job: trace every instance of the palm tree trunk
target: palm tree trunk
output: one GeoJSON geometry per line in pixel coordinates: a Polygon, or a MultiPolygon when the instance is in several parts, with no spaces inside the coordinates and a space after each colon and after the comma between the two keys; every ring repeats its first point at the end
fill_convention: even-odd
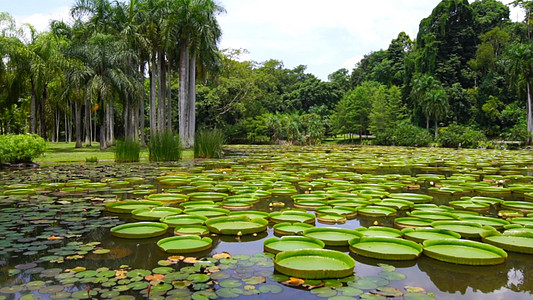
{"type": "Polygon", "coordinates": [[[529,133],[528,139],[527,140],[527,144],[530,145],[531,143],[531,137],[533,134],[533,119],[531,98],[532,98],[531,94],[533,91],[531,90],[531,86],[529,78],[525,81],[527,81],[527,103],[526,107],[527,111],[527,130],[529,133]]]}
{"type": "Polygon", "coordinates": [[[181,46],[180,52],[179,73],[179,134],[181,143],[183,148],[189,148],[187,136],[188,116],[189,109],[188,108],[188,90],[189,85],[188,81],[189,75],[189,47],[187,43],[181,46]]]}
{"type": "Polygon", "coordinates": [[[196,79],[196,54],[192,53],[190,56],[189,71],[189,90],[188,94],[189,98],[188,127],[188,134],[187,134],[189,146],[190,147],[194,146],[195,134],[195,119],[196,121],[195,115],[196,93],[195,85],[196,79]]]}
{"type": "Polygon", "coordinates": [[[30,80],[31,84],[31,94],[30,113],[30,133],[36,133],[37,122],[36,115],[36,97],[34,84],[33,79],[30,80]]]}
{"type": "Polygon", "coordinates": [[[436,118],[434,124],[435,125],[435,129],[434,134],[435,139],[437,138],[438,134],[438,122],[436,118]]]}
{"type": "Polygon", "coordinates": [[[40,118],[41,137],[46,140],[47,138],[46,116],[46,114],[45,110],[47,97],[48,92],[47,87],[45,84],[43,91],[42,98],[39,106],[40,118]]]}
{"type": "Polygon", "coordinates": [[[170,61],[169,59],[168,66],[168,75],[167,73],[168,80],[168,84],[167,93],[168,97],[167,110],[167,129],[168,131],[172,131],[172,79],[172,71],[170,61]]]}
{"type": "Polygon", "coordinates": [[[90,104],[88,100],[87,93],[84,93],[85,111],[85,120],[84,124],[85,132],[85,145],[87,146],[91,146],[92,133],[91,130],[92,129],[91,122],[91,114],[92,112],[90,104]]]}
{"type": "MultiPolygon", "coordinates": [[[[106,105],[102,105],[102,106],[98,111],[99,119],[100,123],[99,130],[100,135],[99,138],[100,146],[100,150],[104,150],[107,148],[106,139],[106,110],[105,112],[106,105]]],[[[98,99],[97,103],[101,103],[101,99],[98,99]]]]}
{"type": "Polygon", "coordinates": [[[166,87],[165,70],[166,72],[165,61],[165,57],[163,51],[160,49],[158,52],[158,76],[159,74],[158,83],[158,131],[162,132],[166,127],[166,96],[165,91],[166,87]]]}
{"type": "Polygon", "coordinates": [[[114,109],[113,100],[111,100],[107,105],[108,122],[107,125],[109,133],[109,136],[108,143],[105,144],[108,146],[113,146],[116,144],[114,130],[114,109]]]}
{"type": "Polygon", "coordinates": [[[155,57],[152,61],[149,72],[150,72],[150,135],[154,135],[155,134],[157,130],[156,105],[156,77],[157,79],[156,72],[156,66],[155,61],[154,63],[155,57]]]}
{"type": "Polygon", "coordinates": [[[75,117],[75,129],[76,143],[75,148],[80,148],[82,147],[81,134],[81,105],[77,101],[74,103],[75,117]]]}

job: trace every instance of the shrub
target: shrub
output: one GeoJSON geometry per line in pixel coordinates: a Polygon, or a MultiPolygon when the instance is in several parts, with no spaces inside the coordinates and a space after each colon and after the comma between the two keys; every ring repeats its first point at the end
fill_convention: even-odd
{"type": "Polygon", "coordinates": [[[86,157],[86,163],[98,163],[98,157],[96,156],[92,156],[90,157],[86,157]]]}
{"type": "Polygon", "coordinates": [[[223,146],[225,142],[225,138],[224,134],[221,130],[215,129],[213,130],[201,130],[196,133],[194,147],[194,154],[195,158],[221,158],[223,155],[223,146]]]}
{"type": "Polygon", "coordinates": [[[163,131],[165,132],[153,133],[148,143],[149,155],[150,161],[154,161],[158,162],[165,161],[178,161],[181,157],[181,144],[178,136],[171,131],[163,131]]]}
{"type": "Polygon", "coordinates": [[[439,142],[443,147],[447,147],[456,148],[460,146],[466,148],[477,148],[481,143],[486,141],[487,139],[484,133],[478,130],[473,129],[467,126],[463,126],[456,124],[451,124],[450,126],[441,128],[439,132],[439,142]]]}
{"type": "Polygon", "coordinates": [[[30,162],[37,157],[43,154],[46,150],[46,143],[44,139],[35,134],[27,134],[15,135],[9,134],[7,135],[0,135],[0,163],[25,163],[30,162]]]}
{"type": "Polygon", "coordinates": [[[118,139],[115,151],[115,161],[120,163],[135,162],[139,161],[140,152],[141,148],[140,143],[133,139],[128,138],[123,141],[118,139]]]}
{"type": "Polygon", "coordinates": [[[409,123],[405,122],[400,122],[393,128],[388,129],[383,132],[376,134],[376,138],[375,142],[378,144],[383,145],[410,146],[417,146],[421,147],[425,146],[429,146],[433,139],[431,135],[425,130],[409,123]]]}

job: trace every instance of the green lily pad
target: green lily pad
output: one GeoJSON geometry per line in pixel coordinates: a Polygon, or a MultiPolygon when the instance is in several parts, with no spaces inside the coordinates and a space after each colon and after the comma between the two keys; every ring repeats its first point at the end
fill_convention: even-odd
{"type": "Polygon", "coordinates": [[[319,297],[326,298],[332,297],[336,295],[337,295],[337,290],[333,288],[327,287],[322,287],[320,288],[316,288],[311,290],[311,293],[314,294],[319,297]]]}

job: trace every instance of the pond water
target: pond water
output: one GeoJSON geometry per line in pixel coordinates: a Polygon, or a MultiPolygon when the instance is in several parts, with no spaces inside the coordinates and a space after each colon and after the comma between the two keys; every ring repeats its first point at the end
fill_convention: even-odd
{"type": "MultiPolygon", "coordinates": [[[[144,198],[140,189],[152,194],[168,191],[184,194],[200,191],[220,191],[231,195],[250,190],[296,189],[299,194],[325,194],[346,193],[366,195],[377,201],[394,193],[428,194],[433,196],[432,204],[449,206],[450,202],[464,197],[487,196],[503,200],[528,201],[527,192],[533,191],[533,155],[526,151],[435,149],[425,148],[324,146],[308,147],[230,146],[224,159],[189,161],[172,164],[152,164],[146,163],[114,165],[89,164],[44,166],[32,169],[0,171],[0,299],[143,299],[150,293],[150,299],[212,299],[216,298],[281,299],[382,299],[386,297],[398,299],[491,299],[530,299],[533,291],[533,254],[509,253],[504,263],[491,266],[471,266],[446,263],[423,255],[412,261],[380,260],[353,254],[348,247],[325,247],[349,254],[356,262],[353,277],[338,280],[292,281],[274,270],[273,255],[263,251],[263,241],[276,236],[270,222],[266,231],[251,235],[208,235],[214,241],[211,249],[200,252],[176,255],[163,252],[156,244],[161,238],[173,236],[171,229],[163,236],[140,239],[125,239],[112,236],[109,228],[135,221],[130,214],[117,214],[106,211],[105,204],[112,201],[144,198]],[[160,185],[161,175],[187,179],[186,183],[160,185]],[[446,188],[460,189],[452,194],[446,188]]],[[[374,226],[394,227],[394,218],[407,216],[412,209],[400,209],[395,216],[357,216],[341,224],[326,224],[316,220],[315,227],[335,227],[351,229],[374,226]]],[[[294,208],[294,201],[290,194],[265,196],[253,204],[252,210],[271,212],[294,208]]],[[[493,205],[481,215],[497,217],[503,208],[493,205]]]]}

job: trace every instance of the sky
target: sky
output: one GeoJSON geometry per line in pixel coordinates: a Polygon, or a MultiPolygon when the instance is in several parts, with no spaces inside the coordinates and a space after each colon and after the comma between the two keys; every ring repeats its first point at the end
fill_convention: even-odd
{"type": "MultiPolygon", "coordinates": [[[[420,21],[429,15],[440,0],[375,0],[369,1],[351,0],[216,0],[227,11],[218,17],[223,33],[220,48],[244,49],[249,52],[240,59],[256,61],[260,63],[270,59],[281,60],[286,68],[293,68],[299,65],[307,65],[307,72],[313,74],[323,80],[327,80],[328,75],[341,68],[346,68],[351,71],[365,54],[382,49],[387,49],[389,44],[402,31],[406,32],[412,39],[416,38],[420,21]]],[[[76,0],[0,0],[0,12],[7,12],[16,18],[17,24],[30,23],[40,30],[47,30],[49,21],[55,19],[68,20],[70,8],[76,0]]],[[[511,8],[511,19],[515,21],[521,18],[519,9],[511,8]]],[[[513,0],[503,0],[504,4],[513,0]]]]}

